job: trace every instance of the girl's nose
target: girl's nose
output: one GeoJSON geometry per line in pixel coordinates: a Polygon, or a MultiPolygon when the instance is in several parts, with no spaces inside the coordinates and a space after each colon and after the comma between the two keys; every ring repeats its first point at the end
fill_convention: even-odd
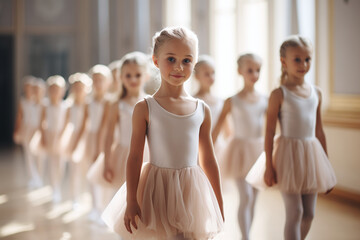
{"type": "Polygon", "coordinates": [[[174,69],[177,71],[182,71],[183,69],[183,67],[181,63],[178,63],[176,64],[174,69]]]}

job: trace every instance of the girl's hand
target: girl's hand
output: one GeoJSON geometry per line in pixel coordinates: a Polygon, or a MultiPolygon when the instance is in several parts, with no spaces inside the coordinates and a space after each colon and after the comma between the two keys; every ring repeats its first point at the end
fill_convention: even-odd
{"type": "Polygon", "coordinates": [[[139,205],[137,201],[136,200],[134,201],[128,202],[127,205],[124,217],[124,223],[126,228],[128,232],[132,233],[131,225],[136,229],[138,228],[136,222],[136,216],[138,216],[141,220],[141,210],[139,205]]]}
{"type": "Polygon", "coordinates": [[[277,182],[277,178],[275,170],[273,167],[267,167],[264,175],[264,180],[267,186],[268,185],[270,187],[276,184],[277,182]]]}
{"type": "Polygon", "coordinates": [[[112,170],[110,168],[106,167],[105,168],[103,174],[103,176],[107,182],[111,183],[113,179],[114,175],[112,170]]]}

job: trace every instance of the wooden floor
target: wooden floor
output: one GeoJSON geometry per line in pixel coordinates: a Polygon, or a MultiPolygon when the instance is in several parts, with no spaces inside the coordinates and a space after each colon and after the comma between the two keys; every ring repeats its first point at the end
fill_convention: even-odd
{"type": "MultiPolygon", "coordinates": [[[[71,202],[67,201],[55,205],[51,204],[51,190],[48,186],[34,190],[28,190],[26,175],[22,158],[22,154],[19,148],[0,150],[0,239],[8,240],[13,239],[30,240],[68,240],[72,239],[79,240],[111,240],[120,238],[106,229],[105,227],[88,220],[88,212],[90,208],[89,196],[85,194],[83,204],[79,209],[73,212],[71,202]]],[[[319,197],[314,221],[307,240],[345,240],[360,239],[360,206],[348,205],[342,202],[338,202],[325,197],[319,197]]],[[[284,209],[281,197],[277,191],[268,190],[260,193],[257,201],[255,218],[251,232],[251,239],[258,240],[273,240],[282,239],[284,220],[284,209]]],[[[238,194],[233,183],[224,183],[224,193],[226,220],[225,231],[216,239],[241,239],[237,221],[238,194]]]]}

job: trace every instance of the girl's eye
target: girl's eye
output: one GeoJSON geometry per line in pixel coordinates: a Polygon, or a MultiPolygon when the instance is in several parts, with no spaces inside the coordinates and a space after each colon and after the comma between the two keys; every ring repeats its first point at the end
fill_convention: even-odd
{"type": "Polygon", "coordinates": [[[189,59],[184,59],[183,62],[186,63],[191,63],[191,60],[189,59]]]}
{"type": "Polygon", "coordinates": [[[168,61],[171,62],[175,62],[175,58],[172,57],[168,57],[168,61]]]}
{"type": "Polygon", "coordinates": [[[140,72],[139,74],[138,72],[136,75],[136,78],[140,78],[141,76],[140,72]]]}
{"type": "Polygon", "coordinates": [[[306,62],[310,62],[311,60],[311,58],[306,58],[305,60],[306,62]]]}
{"type": "Polygon", "coordinates": [[[301,62],[300,58],[295,58],[295,62],[301,62]]]}
{"type": "Polygon", "coordinates": [[[252,73],[253,71],[254,70],[250,69],[249,68],[248,73],[252,73]]]}
{"type": "Polygon", "coordinates": [[[131,78],[131,75],[130,74],[126,74],[126,78],[131,78]]]}

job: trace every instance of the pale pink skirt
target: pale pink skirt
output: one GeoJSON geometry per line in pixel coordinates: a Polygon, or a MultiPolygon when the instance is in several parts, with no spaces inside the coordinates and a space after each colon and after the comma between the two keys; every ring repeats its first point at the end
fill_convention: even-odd
{"type": "Polygon", "coordinates": [[[229,143],[223,154],[223,159],[220,165],[221,175],[226,178],[239,178],[244,179],[255,162],[262,152],[264,148],[264,143],[262,138],[256,139],[245,139],[233,138],[229,143]]]}
{"type": "Polygon", "coordinates": [[[137,194],[137,198],[141,209],[142,219],[137,219],[138,229],[131,234],[127,231],[124,225],[124,216],[126,208],[126,184],[124,184],[116,194],[103,213],[102,218],[107,225],[124,239],[168,239],[179,234],[183,234],[186,238],[195,239],[210,239],[216,236],[223,228],[223,221],[217,200],[211,185],[203,171],[199,166],[178,169],[160,168],[147,162],[143,167],[140,178],[137,194]]]}
{"type": "MultiPolygon", "coordinates": [[[[300,193],[305,194],[321,192],[322,193],[326,192],[336,185],[336,176],[329,160],[326,154],[317,138],[304,139],[280,137],[275,140],[273,159],[278,182],[277,186],[280,191],[288,193],[300,193]]],[[[257,160],[259,161],[250,172],[246,180],[255,187],[261,188],[265,185],[264,181],[265,163],[265,154],[257,160]]]]}

